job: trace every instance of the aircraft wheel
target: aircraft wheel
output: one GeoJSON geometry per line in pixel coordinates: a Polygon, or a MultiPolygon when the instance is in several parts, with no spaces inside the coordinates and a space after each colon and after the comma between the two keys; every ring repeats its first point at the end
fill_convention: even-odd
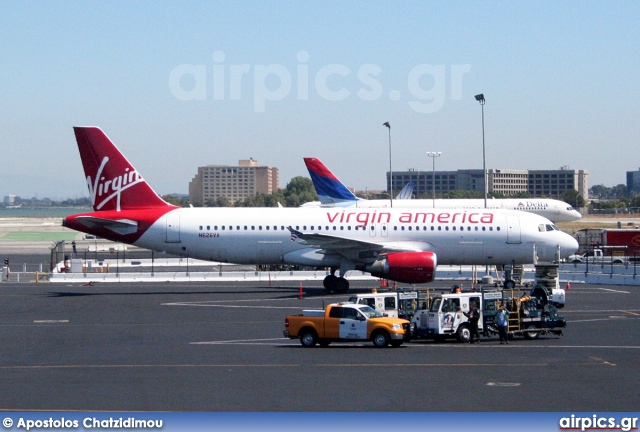
{"type": "Polygon", "coordinates": [[[348,280],[342,277],[338,277],[336,281],[335,290],[336,291],[340,293],[344,293],[348,291],[349,287],[349,283],[348,280]]]}
{"type": "Polygon", "coordinates": [[[506,280],[508,281],[505,281],[504,287],[508,289],[512,289],[515,288],[515,281],[511,280],[506,280]]]}
{"type": "Polygon", "coordinates": [[[338,278],[334,275],[328,275],[324,278],[323,283],[323,285],[326,290],[330,292],[336,291],[338,278]]]}

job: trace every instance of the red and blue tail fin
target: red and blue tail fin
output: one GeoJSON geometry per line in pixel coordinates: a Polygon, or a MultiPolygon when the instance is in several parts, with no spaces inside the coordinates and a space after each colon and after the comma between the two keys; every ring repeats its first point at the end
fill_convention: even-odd
{"type": "Polygon", "coordinates": [[[305,163],[317,193],[322,204],[335,204],[355,201],[359,199],[317,158],[313,157],[311,158],[304,158],[305,163]]]}
{"type": "Polygon", "coordinates": [[[75,134],[94,211],[115,211],[157,208],[171,206],[159,197],[99,127],[74,127],[75,134]]]}

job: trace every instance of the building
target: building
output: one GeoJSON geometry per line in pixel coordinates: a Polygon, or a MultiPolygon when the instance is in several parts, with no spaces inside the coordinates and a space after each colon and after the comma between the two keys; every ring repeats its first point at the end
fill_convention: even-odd
{"type": "MultiPolygon", "coordinates": [[[[558,198],[567,190],[574,190],[586,200],[588,200],[588,172],[584,170],[571,170],[565,167],[558,170],[523,170],[501,169],[487,169],[487,192],[499,193],[507,196],[525,193],[532,197],[558,198]]],[[[471,170],[443,171],[435,171],[435,192],[440,196],[445,196],[452,191],[457,190],[475,191],[484,194],[484,181],[482,168],[471,170]]],[[[433,171],[419,171],[414,168],[407,171],[393,171],[393,178],[394,191],[398,191],[409,182],[415,183],[414,194],[418,196],[427,197],[431,196],[434,186],[434,178],[433,171]]],[[[389,188],[389,172],[387,172],[387,191],[389,188]]]]}
{"type": "Polygon", "coordinates": [[[273,193],[279,189],[278,168],[259,165],[257,160],[239,160],[238,166],[216,165],[210,165],[199,167],[197,173],[189,185],[189,202],[194,203],[203,203],[223,197],[228,199],[231,204],[260,193],[269,194],[273,193]]]}
{"type": "Polygon", "coordinates": [[[640,170],[636,171],[626,171],[627,181],[627,196],[631,198],[640,194],[640,170]]]}

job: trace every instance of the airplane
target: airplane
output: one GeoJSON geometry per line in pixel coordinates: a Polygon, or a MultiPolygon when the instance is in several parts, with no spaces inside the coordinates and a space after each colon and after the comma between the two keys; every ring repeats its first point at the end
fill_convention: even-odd
{"type": "Polygon", "coordinates": [[[345,274],[351,270],[360,270],[376,277],[407,283],[427,283],[433,281],[437,264],[461,264],[494,265],[552,260],[569,256],[579,250],[577,241],[544,218],[530,213],[499,210],[352,209],[330,208],[179,208],[166,202],[157,195],[140,174],[104,133],[98,127],[75,127],[74,130],[94,211],[67,216],[63,221],[63,226],[82,232],[160,252],[206,260],[242,264],[288,264],[329,268],[330,272],[322,282],[327,291],[346,292],[350,286],[345,274]],[[341,276],[334,275],[339,268],[341,276]]]}
{"type": "MultiPolygon", "coordinates": [[[[390,207],[390,199],[367,200],[357,197],[317,158],[303,158],[320,199],[321,200],[303,204],[304,207],[348,207],[369,208],[390,207]]],[[[487,208],[523,211],[533,213],[545,217],[554,222],[566,222],[581,219],[581,214],[566,202],[553,199],[531,198],[525,199],[505,198],[487,200],[487,208]]],[[[484,209],[484,199],[435,199],[435,208],[444,209],[484,209]]],[[[394,201],[394,207],[413,208],[434,208],[434,199],[407,199],[400,201],[394,201]]]]}
{"type": "MultiPolygon", "coordinates": [[[[352,206],[354,201],[360,201],[365,199],[356,196],[317,158],[303,158],[307,167],[317,193],[321,202],[311,202],[301,205],[308,207],[315,207],[323,205],[352,206]]],[[[413,190],[416,185],[412,182],[408,182],[398,194],[395,199],[411,199],[413,190]]],[[[378,200],[384,201],[388,204],[390,200],[378,200]]]]}

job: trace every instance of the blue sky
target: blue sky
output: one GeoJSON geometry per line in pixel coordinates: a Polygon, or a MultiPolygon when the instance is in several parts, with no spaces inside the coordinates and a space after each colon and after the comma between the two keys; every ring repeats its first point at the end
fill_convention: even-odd
{"type": "Polygon", "coordinates": [[[72,130],[77,125],[101,126],[158,193],[186,193],[198,166],[209,164],[235,165],[239,159],[256,158],[261,164],[279,167],[282,187],[294,176],[308,176],[301,158],[316,155],[347,185],[361,189],[384,189],[389,162],[387,129],[381,124],[390,121],[394,170],[431,170],[426,151],[442,151],[436,170],[482,168],[481,110],[473,95],[484,92],[487,167],[517,169],[587,169],[590,185],[626,183],[625,172],[639,170],[640,118],[640,3],[635,1],[429,2],[354,1],[350,2],[158,2],[82,1],[30,2],[0,2],[0,150],[0,194],[62,198],[88,195],[72,130]]]}

